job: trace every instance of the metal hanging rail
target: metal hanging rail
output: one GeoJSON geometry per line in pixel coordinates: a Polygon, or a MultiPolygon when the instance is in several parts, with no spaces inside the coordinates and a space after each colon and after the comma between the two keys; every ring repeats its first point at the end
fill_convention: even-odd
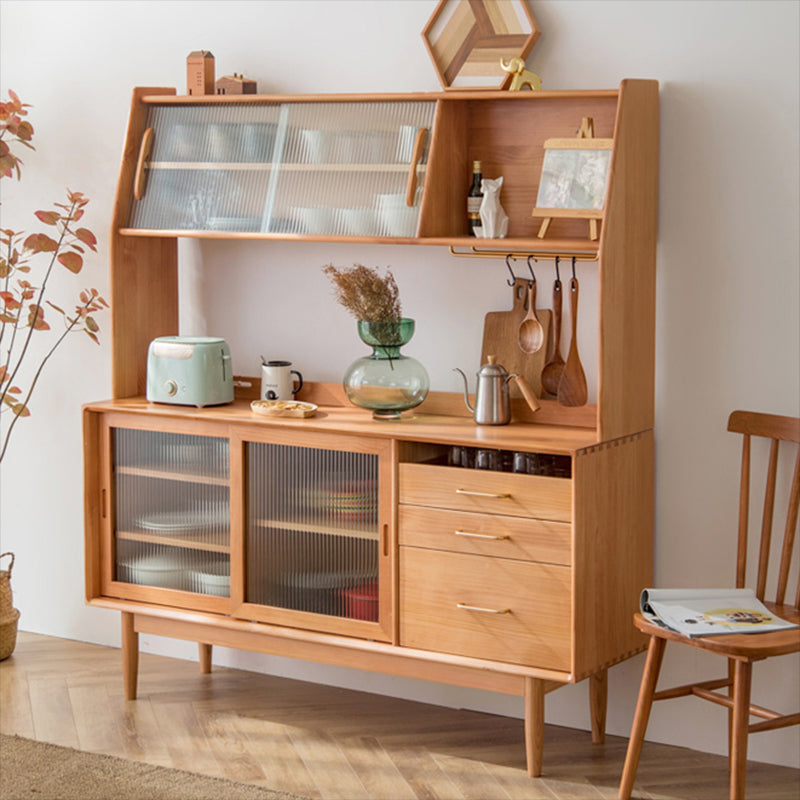
{"type": "Polygon", "coordinates": [[[598,260],[598,253],[560,251],[556,252],[546,252],[531,250],[526,250],[522,252],[497,250],[482,250],[473,246],[466,251],[460,251],[451,245],[449,249],[451,255],[458,257],[471,258],[495,258],[517,260],[526,260],[530,258],[538,260],[570,259],[577,261],[593,262],[598,260]]]}

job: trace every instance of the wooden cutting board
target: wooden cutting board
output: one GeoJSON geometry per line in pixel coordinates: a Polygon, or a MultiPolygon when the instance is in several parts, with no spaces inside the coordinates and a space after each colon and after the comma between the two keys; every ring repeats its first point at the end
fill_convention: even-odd
{"type": "MultiPolygon", "coordinates": [[[[545,362],[551,330],[552,310],[541,308],[541,284],[537,280],[536,314],[544,329],[544,342],[542,348],[534,354],[527,354],[520,349],[518,341],[518,333],[520,324],[527,312],[527,280],[516,278],[514,287],[510,290],[512,294],[512,308],[507,311],[488,312],[485,316],[481,357],[481,365],[487,363],[487,356],[495,355],[498,363],[510,373],[520,374],[527,380],[537,397],[542,396],[541,375],[545,362]]],[[[509,383],[510,396],[516,397],[522,396],[514,381],[509,383]]]]}

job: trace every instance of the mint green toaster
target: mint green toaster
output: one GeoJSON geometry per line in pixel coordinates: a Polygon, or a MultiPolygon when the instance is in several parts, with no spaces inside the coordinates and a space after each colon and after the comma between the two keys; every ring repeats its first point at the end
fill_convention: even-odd
{"type": "Polygon", "coordinates": [[[153,339],[148,349],[146,397],[148,401],[184,405],[204,406],[231,403],[234,397],[231,353],[228,343],[223,338],[211,337],[166,336],[153,339]]]}

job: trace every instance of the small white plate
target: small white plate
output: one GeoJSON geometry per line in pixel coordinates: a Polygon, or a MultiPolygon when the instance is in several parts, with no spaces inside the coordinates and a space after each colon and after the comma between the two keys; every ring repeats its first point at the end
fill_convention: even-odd
{"type": "Polygon", "coordinates": [[[277,400],[255,400],[251,402],[251,409],[254,413],[265,416],[283,416],[303,418],[314,416],[318,408],[316,404],[292,400],[287,401],[277,400]]]}

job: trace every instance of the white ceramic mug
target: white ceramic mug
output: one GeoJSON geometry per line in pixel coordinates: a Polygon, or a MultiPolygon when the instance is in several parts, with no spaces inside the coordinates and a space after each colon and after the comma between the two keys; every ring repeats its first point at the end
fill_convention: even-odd
{"type": "Polygon", "coordinates": [[[261,399],[268,400],[291,400],[296,393],[302,388],[303,382],[302,375],[297,371],[291,369],[291,362],[282,360],[262,361],[261,394],[261,399]],[[294,387],[294,380],[292,376],[296,376],[298,386],[294,387]]]}

